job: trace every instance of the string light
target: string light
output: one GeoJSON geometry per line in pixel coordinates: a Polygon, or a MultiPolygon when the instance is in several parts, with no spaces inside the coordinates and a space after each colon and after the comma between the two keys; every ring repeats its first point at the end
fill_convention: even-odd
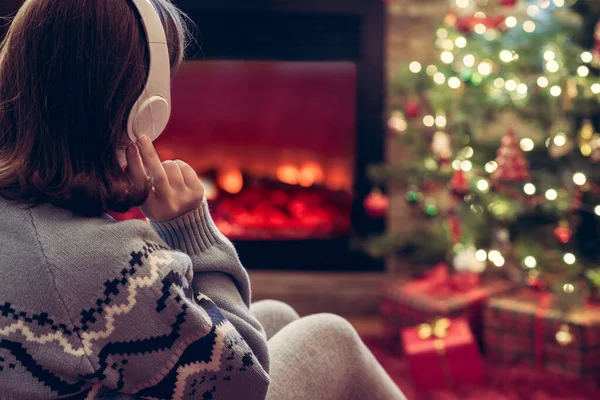
{"type": "Polygon", "coordinates": [[[534,149],[534,143],[532,139],[528,138],[525,138],[520,141],[520,147],[523,151],[528,152],[534,149]]]}
{"type": "Polygon", "coordinates": [[[448,31],[446,29],[442,28],[441,28],[437,30],[437,34],[438,38],[442,39],[446,39],[448,35],[448,31]]]}
{"type": "Polygon", "coordinates": [[[600,216],[600,205],[599,205],[595,207],[594,210],[595,214],[599,216],[600,216]]]}
{"type": "Polygon", "coordinates": [[[487,254],[485,250],[481,249],[479,250],[477,250],[475,256],[477,261],[483,262],[487,260],[487,254]]]}
{"type": "Polygon", "coordinates": [[[454,55],[450,52],[449,51],[446,51],[442,52],[440,57],[443,63],[449,64],[452,63],[454,59],[454,55]]]}
{"type": "Polygon", "coordinates": [[[498,168],[498,165],[496,161],[488,161],[490,162],[486,163],[485,167],[484,167],[486,171],[487,172],[491,174],[492,173],[498,168]]]}
{"type": "Polygon", "coordinates": [[[546,61],[550,61],[555,59],[555,53],[553,51],[549,50],[547,50],[546,52],[545,50],[543,57],[546,61]]]}
{"type": "Polygon", "coordinates": [[[564,262],[569,265],[573,265],[576,261],[576,256],[571,253],[566,253],[563,257],[564,262]]]}
{"type": "Polygon", "coordinates": [[[505,86],[507,90],[512,91],[516,90],[518,85],[517,86],[517,82],[511,79],[506,81],[505,86]]]}
{"type": "Polygon", "coordinates": [[[481,11],[478,11],[473,14],[474,18],[479,19],[484,19],[486,18],[486,14],[485,13],[481,11]]]}
{"type": "Polygon", "coordinates": [[[528,88],[526,84],[525,84],[522,83],[517,86],[517,92],[522,95],[523,95],[527,94],[528,90],[528,88]]]}
{"type": "Polygon", "coordinates": [[[494,80],[494,86],[499,89],[503,88],[505,84],[505,83],[504,79],[499,77],[494,80]]]}
{"type": "Polygon", "coordinates": [[[566,143],[566,138],[564,134],[563,133],[559,133],[554,137],[553,141],[556,146],[560,147],[565,145],[566,143]]]}
{"type": "Polygon", "coordinates": [[[509,50],[505,50],[507,49],[503,50],[502,50],[499,55],[501,60],[502,61],[506,63],[511,62],[513,59],[513,53],[509,50]]]}
{"type": "Polygon", "coordinates": [[[454,160],[452,163],[452,168],[455,170],[460,170],[461,168],[461,161],[459,160],[454,160]]]}
{"type": "Polygon", "coordinates": [[[478,190],[479,190],[484,193],[488,191],[489,187],[489,183],[486,180],[482,179],[478,181],[476,187],[477,185],[478,190]]]}
{"type": "Polygon", "coordinates": [[[401,115],[397,114],[395,114],[390,117],[388,121],[388,126],[398,132],[404,132],[407,128],[408,126],[406,121],[401,115]]]}
{"type": "Polygon", "coordinates": [[[488,258],[494,265],[498,267],[502,267],[504,265],[505,261],[503,256],[496,250],[491,250],[488,254],[488,258]]]}
{"type": "Polygon", "coordinates": [[[469,5],[469,0],[456,0],[456,3],[457,7],[462,8],[467,8],[469,5]]]}
{"type": "Polygon", "coordinates": [[[426,115],[423,119],[423,124],[427,127],[433,127],[435,123],[435,119],[434,117],[430,115],[426,115]]]}
{"type": "Polygon", "coordinates": [[[437,66],[433,65],[429,65],[426,69],[426,73],[431,76],[432,76],[437,72],[438,72],[437,66]]]}
{"type": "Polygon", "coordinates": [[[470,158],[474,155],[474,151],[472,147],[468,146],[463,149],[463,154],[465,158],[470,158]]]}
{"type": "Polygon", "coordinates": [[[445,39],[442,44],[442,48],[445,50],[449,51],[453,50],[454,46],[454,42],[450,39],[445,39]]]}
{"type": "Polygon", "coordinates": [[[418,73],[421,71],[422,67],[420,63],[416,61],[414,61],[409,64],[409,70],[413,73],[418,73]]]}
{"type": "Polygon", "coordinates": [[[446,126],[447,122],[447,118],[441,115],[438,115],[435,119],[435,123],[438,127],[443,128],[446,126]]]}
{"type": "Polygon", "coordinates": [[[540,76],[537,80],[537,84],[542,88],[546,88],[549,84],[549,82],[547,78],[543,76],[540,76]]]}
{"type": "Polygon", "coordinates": [[[553,73],[558,71],[559,69],[559,65],[555,60],[551,60],[546,63],[546,68],[548,71],[553,73]]]}
{"type": "Polygon", "coordinates": [[[584,52],[580,55],[582,61],[586,63],[589,63],[593,60],[593,56],[591,52],[586,52],[588,51],[584,52]]]}
{"type": "Polygon", "coordinates": [[[545,194],[546,199],[551,201],[556,200],[558,195],[557,191],[553,189],[550,189],[546,191],[545,194]]]}
{"type": "Polygon", "coordinates": [[[514,16],[510,16],[505,19],[505,25],[510,28],[512,28],[516,26],[517,24],[517,20],[514,16]]]}
{"type": "Polygon", "coordinates": [[[530,20],[527,20],[523,25],[523,30],[528,33],[531,33],[535,31],[536,26],[534,22],[530,20]]]}
{"type": "Polygon", "coordinates": [[[469,172],[472,168],[472,162],[468,160],[463,160],[460,165],[460,169],[461,169],[465,172],[469,172]]]}
{"type": "Polygon", "coordinates": [[[579,172],[577,173],[575,173],[573,177],[573,181],[576,185],[581,186],[585,185],[586,181],[587,183],[587,179],[586,177],[583,173],[579,172]]]}
{"type": "Polygon", "coordinates": [[[565,1],[563,0],[553,0],[553,3],[557,6],[555,7],[559,7],[559,8],[564,6],[565,5],[565,1]]]}
{"type": "Polygon", "coordinates": [[[532,17],[534,17],[539,14],[540,10],[536,5],[531,5],[527,7],[527,14],[532,17]]]}
{"type": "Polygon", "coordinates": [[[528,256],[524,259],[524,263],[526,267],[531,268],[535,268],[537,265],[537,260],[532,256],[528,256]]]}
{"type": "Polygon", "coordinates": [[[570,283],[567,283],[563,285],[563,291],[566,293],[573,293],[575,289],[574,285],[570,283]]]}
{"type": "Polygon", "coordinates": [[[555,97],[557,97],[561,95],[562,91],[562,89],[558,86],[553,86],[550,90],[550,94],[555,97]]]}
{"type": "Polygon", "coordinates": [[[528,195],[534,195],[536,192],[536,186],[531,183],[526,183],[523,188],[525,193],[528,195]]]}
{"type": "Polygon", "coordinates": [[[462,48],[466,47],[467,43],[467,39],[464,37],[460,36],[455,39],[455,43],[456,47],[461,48],[462,48]]]}
{"type": "Polygon", "coordinates": [[[474,28],[474,31],[478,34],[482,35],[485,34],[487,29],[484,24],[480,23],[477,23],[474,28]]]}
{"type": "Polygon", "coordinates": [[[484,76],[486,76],[490,74],[492,70],[492,66],[489,62],[485,61],[484,61],[479,64],[478,69],[479,73],[483,75],[484,76]]]}
{"type": "Polygon", "coordinates": [[[550,0],[539,0],[538,3],[541,9],[547,9],[550,5],[550,0]]]}
{"type": "Polygon", "coordinates": [[[475,58],[472,54],[468,54],[464,56],[463,60],[463,64],[467,67],[473,67],[475,63],[475,58]]]}
{"type": "Polygon", "coordinates": [[[600,94],[600,84],[596,83],[592,85],[591,88],[592,93],[596,94],[600,94]]]}
{"type": "Polygon", "coordinates": [[[443,73],[439,72],[438,72],[434,74],[433,79],[436,84],[440,85],[444,83],[445,81],[445,76],[443,73]]]}
{"type": "Polygon", "coordinates": [[[448,81],[448,84],[450,88],[455,89],[459,88],[461,84],[461,82],[459,78],[455,77],[451,77],[448,81]]]}
{"type": "Polygon", "coordinates": [[[495,40],[498,36],[498,32],[494,29],[489,29],[485,32],[484,37],[485,39],[489,41],[495,40]]]}
{"type": "Polygon", "coordinates": [[[589,75],[589,68],[586,66],[579,66],[577,70],[578,75],[582,77],[585,77],[589,75]]]}

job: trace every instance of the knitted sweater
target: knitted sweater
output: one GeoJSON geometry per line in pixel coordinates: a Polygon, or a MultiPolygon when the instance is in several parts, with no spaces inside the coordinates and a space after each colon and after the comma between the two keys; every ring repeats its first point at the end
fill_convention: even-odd
{"type": "Polygon", "coordinates": [[[211,218],[206,204],[171,221],[146,223],[138,220],[117,222],[110,217],[85,218],[49,205],[28,208],[0,199],[0,399],[99,399],[103,398],[192,399],[264,399],[269,385],[268,356],[264,331],[249,311],[250,297],[249,279],[231,243],[218,231],[211,218]]]}

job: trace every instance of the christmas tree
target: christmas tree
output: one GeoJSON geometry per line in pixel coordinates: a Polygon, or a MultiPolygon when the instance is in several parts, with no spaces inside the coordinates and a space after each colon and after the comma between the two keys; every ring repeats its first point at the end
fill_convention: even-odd
{"type": "MultiPolygon", "coordinates": [[[[432,266],[444,260],[457,270],[501,274],[520,283],[561,293],[572,299],[584,298],[600,289],[600,104],[600,0],[453,0],[434,39],[440,62],[425,64],[414,61],[400,69],[391,79],[389,132],[406,150],[398,164],[372,165],[369,171],[378,204],[383,204],[379,190],[388,187],[390,182],[405,193],[405,207],[410,210],[411,229],[370,239],[365,245],[368,252],[377,258],[399,253],[412,266],[432,266]]],[[[369,207],[374,199],[368,198],[364,206],[369,207]]]]}

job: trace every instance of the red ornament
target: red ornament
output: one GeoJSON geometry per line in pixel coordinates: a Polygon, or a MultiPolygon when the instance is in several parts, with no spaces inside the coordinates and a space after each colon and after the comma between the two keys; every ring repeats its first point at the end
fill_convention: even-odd
{"type": "Polygon", "coordinates": [[[461,17],[456,20],[456,29],[464,34],[469,34],[474,32],[476,26],[480,24],[484,26],[487,29],[496,29],[502,31],[506,29],[505,20],[506,18],[503,16],[488,16],[482,17],[468,16],[466,17],[461,17]]]}
{"type": "Polygon", "coordinates": [[[413,119],[418,118],[421,112],[421,106],[420,102],[418,98],[414,98],[407,100],[405,104],[405,112],[406,116],[410,119],[413,119]]]}
{"type": "Polygon", "coordinates": [[[450,187],[453,193],[459,196],[465,196],[469,191],[469,183],[465,176],[465,173],[461,170],[456,170],[453,174],[452,179],[451,177],[450,187]]]}
{"type": "Polygon", "coordinates": [[[502,6],[507,7],[512,7],[516,5],[517,0],[499,0],[499,2],[502,6]]]}
{"type": "Polygon", "coordinates": [[[448,221],[449,225],[452,243],[455,244],[459,243],[461,235],[461,224],[459,219],[455,216],[451,216],[448,221]]]}
{"type": "Polygon", "coordinates": [[[595,42],[593,52],[593,58],[592,65],[597,68],[600,68],[600,21],[596,24],[594,36],[595,42]]]}
{"type": "Polygon", "coordinates": [[[559,226],[554,230],[554,234],[558,241],[563,244],[569,243],[572,237],[572,232],[569,228],[567,222],[561,221],[559,226]]]}
{"type": "Polygon", "coordinates": [[[498,166],[496,170],[492,173],[491,178],[495,180],[510,183],[524,182],[530,180],[529,164],[523,152],[520,148],[517,139],[512,128],[502,139],[501,144],[497,152],[496,162],[498,166]]]}
{"type": "Polygon", "coordinates": [[[389,198],[385,195],[378,189],[374,189],[370,194],[366,196],[363,203],[366,213],[372,218],[381,218],[386,215],[389,208],[389,198]]]}

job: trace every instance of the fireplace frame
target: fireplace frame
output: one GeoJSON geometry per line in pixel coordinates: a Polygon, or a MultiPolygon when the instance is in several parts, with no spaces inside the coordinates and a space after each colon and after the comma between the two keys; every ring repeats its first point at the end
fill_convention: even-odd
{"type": "Polygon", "coordinates": [[[180,0],[175,3],[187,14],[197,27],[195,34],[196,43],[188,53],[188,59],[195,60],[311,61],[350,61],[355,63],[357,75],[356,126],[356,152],[354,170],[354,199],[351,214],[352,231],[345,237],[321,240],[244,240],[234,241],[242,262],[250,269],[341,271],[383,271],[383,263],[351,248],[355,240],[382,233],[385,228],[384,220],[374,220],[365,213],[363,202],[372,189],[366,173],[369,164],[384,161],[385,115],[385,7],[382,1],[376,0],[180,0]]]}

